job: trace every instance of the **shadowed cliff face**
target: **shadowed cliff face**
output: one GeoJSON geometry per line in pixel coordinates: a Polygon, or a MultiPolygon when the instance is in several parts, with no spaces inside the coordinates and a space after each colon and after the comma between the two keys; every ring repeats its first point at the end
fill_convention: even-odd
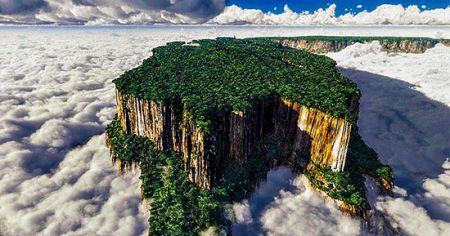
{"type": "MultiPolygon", "coordinates": [[[[344,167],[352,125],[346,120],[333,117],[316,109],[306,107],[275,96],[255,101],[248,112],[238,112],[227,109],[217,112],[214,117],[209,132],[203,132],[192,123],[180,100],[175,100],[168,103],[157,103],[147,100],[123,95],[116,91],[118,114],[123,130],[130,134],[136,134],[149,138],[161,150],[171,150],[182,154],[185,164],[185,169],[190,171],[190,179],[201,187],[210,188],[223,178],[225,166],[231,162],[245,164],[254,154],[259,143],[270,136],[275,137],[277,149],[281,151],[284,160],[270,165],[276,166],[283,164],[297,168],[304,168],[309,160],[323,167],[330,167],[336,171],[342,171],[344,167]]],[[[353,111],[358,108],[358,98],[353,98],[349,105],[353,111]]]]}
{"type": "MultiPolygon", "coordinates": [[[[293,48],[300,49],[304,49],[310,52],[317,53],[322,53],[337,52],[342,50],[351,45],[352,45],[358,42],[354,41],[348,40],[343,41],[333,40],[329,41],[313,40],[294,40],[286,39],[279,41],[283,46],[293,48]]],[[[377,39],[384,51],[393,52],[420,53],[424,53],[426,50],[435,46],[437,42],[431,41],[421,41],[409,40],[405,39],[400,41],[378,40],[377,39]]]]}
{"type": "MultiPolygon", "coordinates": [[[[442,165],[449,156],[449,148],[450,139],[448,129],[450,122],[450,109],[445,105],[429,98],[420,92],[413,89],[413,85],[396,79],[368,72],[351,69],[340,69],[343,74],[357,83],[358,88],[362,90],[361,104],[358,122],[359,132],[367,143],[376,150],[383,162],[389,164],[394,169],[395,177],[395,185],[407,191],[408,196],[399,196],[395,193],[394,198],[398,201],[404,198],[418,207],[424,207],[427,215],[434,219],[442,220],[446,222],[450,221],[447,209],[439,206],[443,204],[435,200],[430,201],[427,196],[431,195],[430,189],[424,189],[423,183],[427,180],[436,178],[444,172],[442,165]]],[[[301,216],[307,214],[315,216],[315,220],[330,219],[329,216],[321,218],[321,214],[331,214],[323,209],[305,212],[301,208],[310,207],[310,202],[299,201],[297,207],[292,207],[292,203],[285,200],[300,199],[302,195],[288,184],[292,174],[286,174],[278,173],[278,178],[271,177],[270,172],[267,181],[270,188],[273,184],[280,188],[270,191],[255,191],[248,199],[249,218],[244,222],[240,222],[233,225],[233,233],[240,235],[250,235],[267,234],[270,229],[265,228],[266,219],[279,218],[289,215],[301,216]],[[277,203],[285,201],[283,205],[277,203]]],[[[290,224],[276,224],[269,225],[273,228],[302,226],[307,227],[307,224],[297,219],[290,224]]],[[[369,235],[362,222],[360,234],[369,235]]],[[[376,196],[369,195],[369,199],[376,202],[376,196]]],[[[388,205],[398,208],[405,206],[399,205],[388,205]]],[[[259,188],[266,188],[265,183],[259,188]]],[[[401,233],[408,235],[406,230],[401,233]]],[[[330,225],[337,222],[332,221],[330,225]]],[[[411,222],[407,218],[407,223],[411,222]]],[[[326,234],[322,232],[317,234],[326,234]]],[[[381,222],[373,222],[377,224],[381,222]]]]}

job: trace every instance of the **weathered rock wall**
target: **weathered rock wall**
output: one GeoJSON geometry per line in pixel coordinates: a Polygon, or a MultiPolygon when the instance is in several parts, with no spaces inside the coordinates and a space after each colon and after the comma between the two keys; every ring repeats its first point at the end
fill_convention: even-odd
{"type": "MultiPolygon", "coordinates": [[[[357,43],[356,41],[346,40],[328,40],[324,41],[320,40],[309,40],[303,39],[299,40],[291,39],[286,39],[278,41],[284,46],[299,49],[304,49],[310,52],[322,54],[321,53],[337,52],[342,50],[351,45],[357,43]]],[[[437,43],[437,41],[419,40],[415,40],[405,39],[400,41],[382,40],[369,40],[366,42],[375,41],[379,41],[380,45],[385,51],[392,52],[421,53],[423,53],[428,49],[434,47],[437,43]]]]}
{"type": "MultiPolygon", "coordinates": [[[[303,106],[275,96],[255,101],[252,108],[247,112],[237,112],[230,109],[225,109],[216,113],[210,126],[209,132],[205,133],[193,123],[180,101],[176,100],[169,102],[156,103],[152,101],[123,95],[116,90],[116,95],[118,107],[118,115],[123,131],[147,137],[161,150],[171,150],[179,153],[183,156],[186,170],[189,170],[191,180],[201,187],[210,188],[223,177],[224,165],[231,161],[244,164],[252,154],[260,141],[272,133],[279,137],[278,145],[286,155],[290,162],[301,162],[302,155],[307,154],[311,161],[322,166],[329,166],[336,171],[340,171],[344,169],[347,150],[352,125],[347,120],[335,118],[316,109],[303,106]]],[[[350,104],[353,110],[359,106],[356,97],[350,104]]]]}
{"type": "Polygon", "coordinates": [[[287,39],[285,40],[281,40],[279,41],[283,46],[293,48],[299,49],[303,49],[313,53],[321,53],[336,52],[341,50],[355,43],[348,41],[332,41],[310,40],[293,40],[287,39]]]}
{"type": "Polygon", "coordinates": [[[448,47],[450,47],[450,39],[440,39],[439,42],[448,47]]]}
{"type": "MultiPolygon", "coordinates": [[[[296,155],[305,151],[309,151],[310,160],[323,167],[329,166],[336,171],[341,171],[344,169],[352,124],[344,119],[336,118],[317,109],[306,107],[288,100],[281,100],[282,105],[278,108],[275,126],[284,126],[288,123],[290,127],[286,129],[281,128],[280,134],[288,134],[295,131],[293,141],[283,142],[287,145],[291,146],[292,150],[291,158],[295,158],[296,155]]],[[[355,103],[351,109],[356,109],[358,103],[355,103]]]]}

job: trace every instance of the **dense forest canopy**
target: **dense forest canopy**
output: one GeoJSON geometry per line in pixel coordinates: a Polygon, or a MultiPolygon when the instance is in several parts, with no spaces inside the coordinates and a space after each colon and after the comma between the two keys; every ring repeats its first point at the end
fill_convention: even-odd
{"type": "Polygon", "coordinates": [[[339,72],[334,61],[328,57],[316,55],[305,51],[282,47],[279,43],[268,40],[236,39],[232,38],[219,38],[215,40],[200,40],[187,44],[183,42],[173,42],[153,50],[153,56],[145,60],[142,65],[125,73],[114,81],[117,88],[121,93],[160,102],[169,102],[176,98],[180,99],[196,124],[201,128],[207,128],[211,116],[216,111],[226,108],[238,111],[245,111],[250,108],[254,100],[272,95],[277,95],[309,107],[317,108],[333,116],[344,118],[354,122],[356,115],[348,106],[352,97],[360,95],[355,83],[342,76],[339,72]]]}

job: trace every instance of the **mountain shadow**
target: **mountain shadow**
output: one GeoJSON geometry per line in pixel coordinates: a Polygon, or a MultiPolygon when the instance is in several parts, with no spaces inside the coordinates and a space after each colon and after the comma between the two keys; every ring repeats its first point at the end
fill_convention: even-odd
{"type": "MultiPolygon", "coordinates": [[[[420,198],[427,192],[423,187],[423,182],[427,179],[434,179],[444,172],[442,165],[450,156],[449,147],[450,107],[431,99],[422,93],[414,89],[414,85],[393,78],[354,69],[341,69],[342,73],[350,79],[356,82],[362,93],[358,124],[360,134],[368,145],[375,149],[384,163],[388,164],[393,168],[395,177],[395,185],[407,190],[408,196],[414,195],[420,198]]],[[[450,222],[450,215],[444,210],[429,204],[422,205],[433,219],[439,219],[450,222]]],[[[415,204],[423,204],[421,201],[415,204]]]]}

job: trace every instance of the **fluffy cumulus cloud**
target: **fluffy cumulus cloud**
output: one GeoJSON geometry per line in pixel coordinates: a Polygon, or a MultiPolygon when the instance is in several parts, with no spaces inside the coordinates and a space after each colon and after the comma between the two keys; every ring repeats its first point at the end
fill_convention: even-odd
{"type": "Polygon", "coordinates": [[[45,23],[68,24],[134,24],[157,23],[201,23],[215,16],[221,12],[225,5],[225,0],[206,0],[202,1],[194,0],[158,0],[154,1],[128,0],[111,1],[101,0],[74,0],[70,1],[62,0],[38,0],[26,1],[20,0],[18,1],[0,0],[0,22],[7,23],[45,23]]]}
{"type": "MultiPolygon", "coordinates": [[[[147,229],[146,210],[141,208],[138,173],[118,176],[112,165],[104,143],[103,129],[115,114],[114,86],[111,81],[124,71],[134,67],[151,54],[151,49],[169,41],[228,36],[250,37],[255,36],[285,36],[326,34],[333,35],[395,35],[448,37],[448,27],[423,27],[418,30],[411,27],[315,27],[311,28],[275,27],[155,27],[150,30],[137,28],[62,28],[58,27],[0,28],[0,81],[0,158],[0,235],[144,235],[147,229]]],[[[422,54],[390,54],[382,52],[378,44],[364,44],[350,47],[339,53],[328,55],[336,59],[346,75],[357,82],[364,93],[361,102],[360,131],[366,141],[378,151],[383,160],[393,166],[396,174],[396,194],[392,197],[378,197],[373,204],[407,234],[448,235],[449,228],[450,164],[448,160],[448,136],[441,130],[449,124],[448,67],[450,49],[441,45],[422,54]]],[[[359,221],[342,215],[333,203],[326,202],[316,193],[307,187],[303,178],[294,176],[284,167],[270,173],[266,182],[248,199],[231,207],[236,220],[232,230],[245,233],[260,232],[275,235],[315,235],[330,234],[352,235],[364,233],[359,221]]],[[[89,5],[90,1],[76,1],[80,5],[89,5]]]]}
{"type": "MultiPolygon", "coordinates": [[[[265,13],[257,9],[243,9],[235,5],[225,6],[225,0],[158,0],[154,1],[128,0],[109,1],[105,0],[8,0],[0,0],[0,23],[25,24],[80,24],[97,25],[120,24],[147,24],[151,23],[190,24],[206,23],[211,24],[246,24],[291,25],[319,25],[326,24],[330,25],[351,24],[365,25],[376,24],[398,24],[402,25],[415,24],[430,24],[437,25],[450,24],[450,7],[438,9],[426,10],[424,6],[419,7],[415,5],[404,7],[400,5],[392,5],[384,4],[369,12],[365,10],[357,14],[352,13],[336,16],[336,5],[332,4],[326,9],[318,9],[313,12],[293,12],[286,4],[282,14],[265,13]]],[[[355,7],[362,8],[362,4],[355,7]]]]}
{"type": "Polygon", "coordinates": [[[280,25],[344,25],[348,24],[357,25],[369,25],[392,24],[398,25],[421,24],[446,25],[450,24],[450,7],[443,9],[425,10],[421,11],[418,7],[414,5],[406,7],[399,5],[394,5],[384,4],[369,12],[365,10],[357,14],[349,13],[339,16],[336,15],[336,4],[331,4],[327,9],[320,9],[314,12],[293,12],[286,4],[284,7],[284,12],[280,14],[269,13],[265,13],[259,10],[253,9],[243,9],[235,5],[226,7],[223,13],[208,21],[208,23],[223,24],[257,24],[280,25]]]}
{"type": "Polygon", "coordinates": [[[268,173],[267,180],[260,185],[250,198],[240,203],[234,203],[233,208],[235,218],[232,230],[233,234],[240,235],[357,235],[361,232],[359,221],[343,214],[334,202],[327,200],[308,185],[306,177],[302,175],[295,177],[287,167],[280,167],[268,173]]]}
{"type": "Polygon", "coordinates": [[[359,123],[360,132],[366,142],[370,145],[379,153],[382,160],[393,167],[396,180],[394,197],[379,197],[374,205],[400,227],[403,233],[409,235],[450,235],[450,209],[449,205],[450,187],[450,155],[448,129],[450,122],[450,98],[448,92],[450,83],[447,79],[450,75],[450,70],[446,64],[450,57],[450,48],[443,45],[439,45],[423,54],[401,54],[383,52],[378,43],[354,45],[340,52],[329,54],[342,68],[342,72],[357,83],[362,92],[359,123]]]}
{"type": "Polygon", "coordinates": [[[118,177],[110,162],[102,133],[107,122],[111,120],[115,112],[114,94],[111,80],[122,71],[136,65],[149,51],[145,45],[118,50],[115,43],[122,41],[113,35],[101,44],[95,44],[96,38],[86,33],[82,36],[76,32],[54,35],[50,32],[43,33],[29,32],[12,32],[7,30],[0,32],[1,45],[0,74],[2,82],[0,100],[0,155],[2,159],[0,165],[0,235],[62,235],[66,233],[73,235],[137,235],[145,233],[147,226],[145,214],[140,209],[140,195],[138,173],[118,177]]]}

